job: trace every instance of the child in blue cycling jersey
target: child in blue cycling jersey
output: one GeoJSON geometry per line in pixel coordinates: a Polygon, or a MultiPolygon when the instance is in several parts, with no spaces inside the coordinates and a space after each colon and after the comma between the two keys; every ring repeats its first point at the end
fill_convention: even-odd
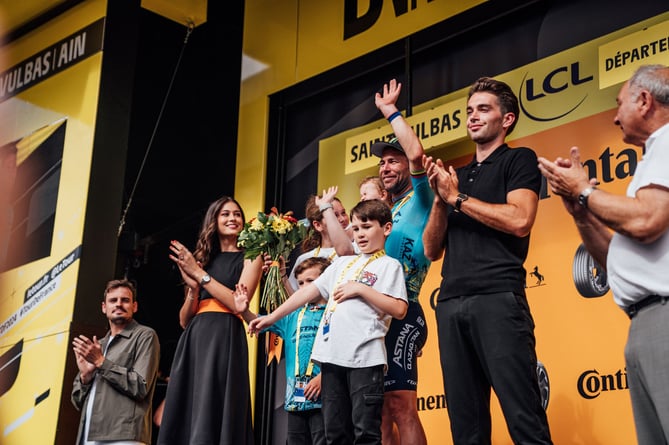
{"type": "MultiPolygon", "coordinates": [[[[325,436],[323,416],[321,410],[321,380],[320,367],[311,361],[311,351],[326,304],[326,300],[322,298],[318,301],[309,303],[283,318],[267,329],[284,339],[286,371],[286,388],[284,408],[287,412],[287,445],[300,445],[304,444],[325,445],[325,436]]],[[[328,258],[318,257],[309,257],[295,266],[295,274],[299,288],[311,283],[332,263],[328,258]]],[[[246,296],[243,292],[237,292],[235,297],[239,299],[239,303],[244,308],[246,296]]]]}

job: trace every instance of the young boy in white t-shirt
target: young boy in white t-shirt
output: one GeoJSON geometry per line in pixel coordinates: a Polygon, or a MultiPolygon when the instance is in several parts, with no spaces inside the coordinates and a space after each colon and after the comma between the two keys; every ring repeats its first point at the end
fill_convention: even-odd
{"type": "Polygon", "coordinates": [[[408,307],[405,282],[401,264],[395,259],[385,255],[384,246],[392,227],[392,217],[389,207],[377,199],[358,203],[351,212],[352,224],[355,240],[362,253],[358,255],[338,257],[313,283],[301,288],[271,314],[251,320],[248,329],[250,334],[256,334],[308,302],[326,298],[328,302],[318,330],[311,358],[320,364],[322,409],[328,443],[381,443],[381,420],[384,391],[384,374],[387,361],[384,338],[392,318],[404,318],[408,307]]]}

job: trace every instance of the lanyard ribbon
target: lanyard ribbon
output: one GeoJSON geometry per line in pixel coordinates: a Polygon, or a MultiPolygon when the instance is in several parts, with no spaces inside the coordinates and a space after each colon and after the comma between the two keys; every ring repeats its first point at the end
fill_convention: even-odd
{"type": "MultiPolygon", "coordinates": [[[[386,254],[384,248],[371,255],[363,265],[354,272],[353,276],[355,281],[359,280],[362,273],[367,266],[372,262],[386,254]]],[[[347,265],[342,271],[334,287],[335,288],[341,284],[346,276],[349,270],[357,263],[360,258],[362,258],[363,254],[358,254],[354,260],[350,261],[347,265]]],[[[330,317],[336,308],[337,302],[333,299],[329,299],[328,305],[327,312],[330,312],[330,317]]]]}

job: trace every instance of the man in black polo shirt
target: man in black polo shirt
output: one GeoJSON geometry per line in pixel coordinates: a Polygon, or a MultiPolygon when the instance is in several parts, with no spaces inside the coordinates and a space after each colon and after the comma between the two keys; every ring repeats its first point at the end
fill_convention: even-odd
{"type": "Polygon", "coordinates": [[[442,280],[436,309],[441,365],[454,445],[467,444],[489,445],[491,441],[490,393],[494,386],[513,442],[519,444],[553,444],[537,381],[534,323],[524,291],[526,272],[523,265],[528,252],[530,232],[536,217],[541,181],[536,154],[529,148],[511,148],[503,142],[516,124],[519,113],[518,100],[507,84],[490,78],[480,78],[470,88],[467,106],[467,128],[469,136],[476,144],[475,156],[469,164],[456,170],[428,156],[423,159],[435,197],[423,238],[426,257],[435,262],[445,253],[442,268],[442,280]]]}

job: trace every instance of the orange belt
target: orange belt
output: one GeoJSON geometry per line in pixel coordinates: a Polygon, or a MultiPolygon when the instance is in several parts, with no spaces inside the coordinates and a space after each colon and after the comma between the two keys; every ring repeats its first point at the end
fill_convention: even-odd
{"type": "Polygon", "coordinates": [[[239,314],[235,314],[234,312],[214,298],[207,298],[198,302],[198,309],[196,315],[204,312],[220,312],[229,313],[235,315],[239,318],[243,320],[239,314]]]}

